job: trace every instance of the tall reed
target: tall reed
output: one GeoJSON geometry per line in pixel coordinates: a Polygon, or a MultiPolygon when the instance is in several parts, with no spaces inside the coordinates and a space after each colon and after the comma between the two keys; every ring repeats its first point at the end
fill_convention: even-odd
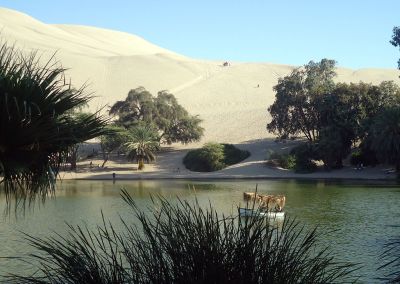
{"type": "Polygon", "coordinates": [[[123,231],[117,231],[115,226],[103,218],[103,223],[94,230],[79,226],[69,226],[69,235],[57,235],[53,237],[42,238],[26,235],[25,239],[38,251],[23,260],[36,264],[37,271],[32,275],[7,275],[8,283],[336,283],[351,282],[355,266],[336,262],[329,249],[317,247],[320,236],[316,230],[307,230],[296,221],[287,217],[279,227],[261,218],[242,218],[238,216],[222,216],[210,205],[205,208],[200,206],[197,201],[191,202],[179,199],[176,204],[162,197],[152,198],[153,203],[160,209],[151,213],[141,211],[134,200],[126,191],[122,191],[122,197],[134,214],[131,219],[121,218],[123,231]],[[131,221],[135,217],[137,222],[131,221]]]}

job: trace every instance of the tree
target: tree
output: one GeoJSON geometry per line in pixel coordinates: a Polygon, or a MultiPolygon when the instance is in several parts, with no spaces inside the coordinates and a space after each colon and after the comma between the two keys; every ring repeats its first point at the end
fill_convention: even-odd
{"type": "Polygon", "coordinates": [[[60,165],[65,159],[70,148],[79,143],[103,134],[106,121],[96,114],[89,115],[78,119],[71,115],[72,110],[88,102],[91,98],[84,94],[84,88],[76,89],[72,88],[70,83],[66,83],[64,69],[50,62],[43,66],[39,64],[39,59],[34,52],[27,56],[20,51],[3,43],[0,48],[0,173],[6,194],[13,194],[24,197],[28,196],[33,197],[40,192],[44,198],[49,189],[54,189],[54,182],[60,165]]]}
{"type": "Polygon", "coordinates": [[[129,91],[127,98],[123,101],[117,101],[110,109],[109,114],[118,116],[117,124],[118,124],[127,128],[134,126],[141,121],[151,122],[154,116],[152,111],[155,111],[152,95],[142,87],[140,87],[129,91]]]}
{"type": "Polygon", "coordinates": [[[319,115],[316,104],[316,101],[318,97],[333,90],[334,86],[333,78],[336,74],[334,70],[335,64],[334,60],[324,59],[316,63],[311,61],[302,68],[294,69],[291,74],[283,78],[279,78],[278,83],[274,88],[276,95],[275,102],[267,109],[272,116],[272,120],[267,126],[268,131],[287,137],[301,133],[311,142],[318,141],[320,124],[319,115]]]}
{"type": "Polygon", "coordinates": [[[383,110],[375,119],[372,125],[370,134],[371,136],[371,146],[373,150],[377,153],[378,158],[383,162],[387,162],[395,165],[397,171],[400,171],[400,107],[396,106],[397,107],[389,107],[383,110]]]}
{"type": "MultiPolygon", "coordinates": [[[[392,40],[390,42],[393,46],[398,47],[400,48],[400,27],[394,27],[393,30],[392,40]]],[[[398,67],[400,70],[400,58],[398,61],[398,67]]]]}
{"type": "Polygon", "coordinates": [[[316,108],[319,114],[320,121],[319,138],[317,142],[317,149],[319,156],[323,161],[325,166],[329,168],[342,168],[342,159],[344,158],[350,153],[352,142],[356,140],[357,135],[357,131],[359,127],[358,116],[359,111],[357,107],[357,96],[353,92],[349,91],[349,86],[345,84],[338,84],[331,92],[318,97],[316,101],[316,108]]]}
{"type": "Polygon", "coordinates": [[[343,167],[342,160],[350,153],[351,149],[351,143],[350,134],[346,133],[346,129],[336,126],[332,125],[323,128],[320,133],[321,135],[318,144],[317,151],[321,160],[323,161],[326,168],[335,168],[335,169],[343,167]]]}
{"type": "Polygon", "coordinates": [[[127,130],[123,127],[115,125],[110,125],[106,128],[110,131],[107,134],[100,136],[100,145],[102,152],[103,158],[103,162],[101,166],[102,167],[104,167],[109,158],[110,155],[113,151],[118,150],[123,147],[123,146],[129,139],[129,135],[127,130]]]}
{"type": "Polygon", "coordinates": [[[125,143],[124,146],[128,153],[128,158],[132,160],[136,159],[138,163],[138,169],[141,170],[144,168],[144,162],[150,162],[155,160],[155,153],[159,148],[159,139],[154,129],[148,126],[139,125],[139,126],[129,129],[129,142],[125,143]]]}
{"type": "MultiPolygon", "coordinates": [[[[70,169],[71,171],[76,170],[77,166],[78,156],[79,147],[81,146],[81,143],[69,147],[65,160],[66,163],[70,163],[70,169]]],[[[89,117],[94,115],[92,113],[88,113],[82,112],[82,107],[78,107],[73,109],[70,113],[71,118],[75,120],[79,123],[82,123],[89,117]]]]}
{"type": "Polygon", "coordinates": [[[154,101],[156,112],[154,119],[155,123],[159,129],[161,141],[167,144],[178,142],[185,144],[196,141],[199,141],[202,135],[204,130],[199,124],[203,121],[197,116],[192,116],[179,104],[174,96],[166,91],[160,91],[154,101]]]}
{"type": "Polygon", "coordinates": [[[110,114],[118,117],[116,123],[127,128],[138,125],[141,121],[156,128],[158,132],[158,136],[161,143],[170,144],[176,142],[180,142],[184,144],[200,140],[204,130],[200,125],[201,121],[198,116],[192,116],[179,104],[174,96],[166,91],[162,91],[158,93],[157,97],[154,97],[142,87],[129,91],[127,98],[123,101],[116,102],[110,109],[110,114]]]}
{"type": "MultiPolygon", "coordinates": [[[[312,145],[309,146],[317,151],[312,154],[323,160],[326,167],[331,168],[342,168],[342,161],[350,152],[352,144],[361,141],[364,149],[369,145],[366,138],[376,115],[380,113],[381,109],[390,106],[400,106],[400,88],[391,81],[384,81],[378,86],[361,82],[357,84],[333,83],[335,61],[325,59],[317,63],[311,62],[300,69],[296,69],[289,75],[280,79],[274,89],[276,93],[275,101],[268,109],[273,119],[267,126],[268,130],[284,137],[289,137],[290,135],[303,134],[312,145]]],[[[368,149],[365,153],[372,152],[368,149]]]]}

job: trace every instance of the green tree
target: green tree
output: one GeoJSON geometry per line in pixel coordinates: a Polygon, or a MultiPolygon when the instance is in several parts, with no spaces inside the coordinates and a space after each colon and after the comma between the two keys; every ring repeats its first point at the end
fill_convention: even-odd
{"type": "Polygon", "coordinates": [[[199,124],[203,121],[197,116],[191,116],[177,101],[173,94],[171,94],[166,91],[160,91],[154,101],[156,112],[154,118],[154,122],[157,126],[160,132],[161,141],[167,144],[178,142],[185,144],[196,141],[199,141],[203,134],[204,130],[199,124]]]}
{"type": "Polygon", "coordinates": [[[317,149],[318,155],[323,162],[324,162],[324,166],[328,169],[335,168],[335,169],[343,167],[342,160],[350,153],[351,149],[351,134],[346,133],[346,129],[333,125],[325,127],[321,130],[321,135],[317,145],[318,145],[317,149]]]}
{"type": "Polygon", "coordinates": [[[123,127],[115,125],[111,125],[107,126],[108,133],[104,135],[100,136],[100,146],[102,151],[103,161],[101,167],[104,167],[106,163],[109,159],[111,153],[122,148],[125,143],[129,141],[129,135],[127,130],[123,127]]]}
{"type": "MultiPolygon", "coordinates": [[[[369,145],[366,138],[376,115],[384,108],[390,106],[400,106],[400,88],[391,81],[384,81],[378,86],[361,82],[357,84],[333,83],[335,61],[325,59],[317,63],[311,62],[302,68],[293,70],[292,74],[280,79],[274,88],[276,95],[275,102],[268,108],[273,120],[266,126],[269,131],[285,137],[298,134],[303,134],[311,144],[311,148],[315,149],[312,156],[318,156],[324,163],[327,168],[342,168],[342,161],[350,152],[352,144],[361,141],[364,149],[369,145]]],[[[297,159],[307,161],[314,157],[308,157],[308,159],[297,159]]],[[[365,153],[372,152],[368,149],[365,153]]]]}
{"type": "Polygon", "coordinates": [[[333,78],[336,74],[334,70],[335,64],[334,60],[323,59],[319,62],[310,62],[302,68],[294,69],[291,74],[283,78],[279,78],[278,83],[274,88],[276,95],[275,101],[268,109],[273,120],[267,126],[268,131],[275,133],[279,135],[288,137],[292,135],[303,134],[311,143],[319,139],[320,120],[316,102],[318,97],[333,90],[334,86],[333,78]]]}
{"type": "Polygon", "coordinates": [[[363,83],[355,84],[350,84],[355,86],[355,94],[360,98],[359,102],[355,105],[359,110],[359,114],[358,118],[360,125],[358,137],[363,141],[371,126],[376,116],[380,113],[382,109],[392,106],[400,106],[400,90],[399,86],[392,81],[383,81],[377,86],[370,84],[363,83]]]}
{"type": "Polygon", "coordinates": [[[351,93],[347,92],[348,86],[339,83],[332,92],[325,94],[317,99],[316,107],[318,111],[320,120],[319,138],[317,142],[317,149],[320,159],[322,159],[327,168],[342,168],[342,159],[346,157],[350,152],[352,143],[356,138],[358,126],[357,116],[358,112],[358,108],[353,106],[358,99],[351,93]]]}
{"type": "Polygon", "coordinates": [[[152,96],[144,87],[140,87],[129,91],[127,98],[123,101],[117,101],[110,109],[109,114],[118,116],[117,124],[118,124],[127,128],[134,126],[141,121],[152,122],[154,115],[153,113],[155,110],[152,96]]]}
{"type": "Polygon", "coordinates": [[[106,121],[95,114],[89,115],[78,119],[70,114],[76,107],[81,106],[89,101],[90,97],[84,94],[84,88],[76,90],[65,80],[63,68],[58,67],[58,63],[53,64],[49,61],[44,67],[39,63],[39,59],[34,52],[27,56],[18,50],[3,43],[0,48],[0,173],[6,194],[17,194],[24,197],[28,196],[33,197],[38,193],[42,193],[44,198],[49,189],[54,189],[54,182],[60,165],[65,159],[70,148],[80,143],[103,134],[106,121]]]}
{"type": "Polygon", "coordinates": [[[155,127],[157,129],[159,138],[161,143],[171,144],[175,142],[188,143],[200,140],[203,134],[204,130],[200,125],[201,121],[198,116],[192,116],[179,104],[174,96],[166,91],[162,91],[158,93],[157,97],[153,97],[149,92],[142,87],[129,91],[127,98],[123,101],[116,102],[110,109],[110,114],[118,117],[117,123],[127,128],[138,125],[142,122],[155,127]]]}
{"type": "MultiPolygon", "coordinates": [[[[400,27],[394,27],[393,30],[392,40],[390,42],[393,46],[398,47],[400,48],[400,27]]],[[[398,67],[400,70],[400,58],[398,61],[398,67]]]]}
{"type": "Polygon", "coordinates": [[[144,168],[144,162],[150,162],[155,160],[155,152],[159,150],[159,138],[155,130],[148,126],[140,125],[129,129],[129,142],[126,142],[124,145],[128,153],[128,158],[132,160],[136,160],[138,163],[138,169],[141,170],[144,168]]]}
{"type": "Polygon", "coordinates": [[[395,165],[397,171],[400,171],[400,107],[390,107],[385,109],[377,116],[372,125],[370,134],[371,136],[371,146],[373,150],[377,153],[378,158],[383,162],[387,162],[395,165]]]}

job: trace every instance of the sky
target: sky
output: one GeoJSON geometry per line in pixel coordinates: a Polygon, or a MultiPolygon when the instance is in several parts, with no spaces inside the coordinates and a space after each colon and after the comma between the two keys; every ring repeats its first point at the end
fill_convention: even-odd
{"type": "Polygon", "coordinates": [[[56,0],[0,0],[0,6],[20,11],[48,24],[74,24],[94,26],[127,32],[137,35],[159,46],[190,57],[199,59],[222,60],[248,62],[266,62],[296,65],[306,64],[311,60],[317,61],[323,58],[335,59],[339,66],[354,68],[396,68],[400,51],[389,43],[394,26],[400,26],[400,0],[238,0],[106,0],[56,0]]]}

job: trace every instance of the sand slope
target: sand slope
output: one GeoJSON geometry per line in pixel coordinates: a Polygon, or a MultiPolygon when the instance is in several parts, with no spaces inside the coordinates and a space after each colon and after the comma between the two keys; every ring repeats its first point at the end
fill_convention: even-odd
{"type": "MultiPolygon", "coordinates": [[[[125,98],[129,90],[142,85],[154,94],[160,90],[170,90],[178,98],[179,102],[193,114],[198,114],[204,121],[203,125],[207,131],[203,141],[213,140],[236,143],[263,138],[270,136],[264,129],[268,118],[266,108],[275,100],[272,88],[277,82],[278,78],[290,72],[293,66],[264,63],[246,63],[230,62],[232,66],[224,67],[220,64],[224,61],[208,61],[191,59],[154,45],[137,36],[125,33],[91,27],[68,25],[53,25],[45,24],[26,15],[12,10],[0,8],[0,27],[2,31],[2,37],[27,51],[37,49],[43,53],[43,59],[57,51],[56,57],[68,71],[73,83],[78,86],[88,82],[88,92],[93,92],[97,97],[91,102],[90,109],[95,110],[125,98]]],[[[383,80],[393,80],[400,83],[398,70],[367,69],[355,70],[339,68],[337,81],[354,82],[363,81],[377,83],[383,80]]]]}

